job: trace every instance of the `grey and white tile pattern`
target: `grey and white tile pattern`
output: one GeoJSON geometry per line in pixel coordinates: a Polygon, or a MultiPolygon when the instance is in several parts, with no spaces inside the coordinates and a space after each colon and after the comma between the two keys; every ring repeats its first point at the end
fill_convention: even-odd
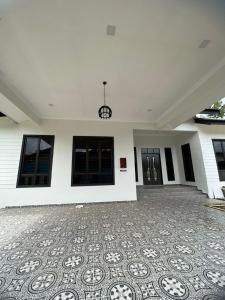
{"type": "Polygon", "coordinates": [[[139,201],[122,203],[90,204],[78,209],[75,205],[5,209],[0,210],[0,228],[4,228],[0,237],[0,300],[134,300],[169,299],[180,300],[225,300],[225,213],[210,209],[203,205],[210,200],[198,194],[195,200],[192,190],[190,199],[188,195],[189,188],[186,193],[182,189],[182,197],[177,197],[167,199],[165,195],[156,198],[148,196],[152,189],[139,190],[139,201]],[[8,237],[5,233],[7,227],[15,227],[14,233],[11,228],[8,237]]]}

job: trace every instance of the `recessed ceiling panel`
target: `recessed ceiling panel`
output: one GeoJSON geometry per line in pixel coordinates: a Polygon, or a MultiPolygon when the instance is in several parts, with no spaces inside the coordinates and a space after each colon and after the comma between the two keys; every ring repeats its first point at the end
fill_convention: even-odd
{"type": "Polygon", "coordinates": [[[107,91],[107,103],[113,110],[112,120],[127,121],[143,121],[154,122],[194,85],[201,78],[223,59],[225,51],[225,40],[224,36],[225,20],[225,2],[218,0],[211,1],[205,0],[194,1],[160,0],[145,1],[127,0],[120,1],[110,0],[69,0],[65,1],[53,0],[42,0],[34,1],[30,0],[14,7],[5,15],[0,23],[0,64],[1,78],[16,92],[23,96],[40,118],[50,118],[92,120],[98,120],[98,109],[102,103],[102,81],[106,80],[108,84],[107,91]],[[112,36],[106,34],[107,25],[116,26],[116,34],[112,36]],[[204,49],[199,49],[199,45],[204,40],[211,40],[210,44],[204,49]]]}

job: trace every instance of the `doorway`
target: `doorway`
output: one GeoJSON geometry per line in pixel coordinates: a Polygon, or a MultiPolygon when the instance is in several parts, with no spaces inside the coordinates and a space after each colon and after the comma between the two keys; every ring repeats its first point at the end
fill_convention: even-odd
{"type": "Polygon", "coordinates": [[[162,175],[161,164],[160,153],[160,149],[156,148],[143,148],[142,151],[142,158],[143,178],[143,184],[146,185],[161,185],[163,184],[162,175]]]}

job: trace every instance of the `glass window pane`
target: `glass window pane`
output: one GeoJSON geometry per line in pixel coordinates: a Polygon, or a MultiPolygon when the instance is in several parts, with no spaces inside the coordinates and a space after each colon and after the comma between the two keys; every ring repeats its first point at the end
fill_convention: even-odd
{"type": "Polygon", "coordinates": [[[108,172],[112,171],[112,149],[108,148],[102,148],[101,151],[101,168],[102,172],[108,172]]]}
{"type": "Polygon", "coordinates": [[[26,138],[24,154],[23,160],[23,164],[21,173],[26,174],[31,174],[35,172],[35,166],[37,153],[38,151],[39,139],[35,137],[30,137],[26,138]]]}
{"type": "Polygon", "coordinates": [[[167,175],[168,181],[174,181],[175,179],[174,168],[173,163],[173,159],[172,152],[171,148],[165,148],[165,157],[166,161],[167,175]]]}
{"type": "Polygon", "coordinates": [[[225,181],[225,170],[220,170],[219,173],[219,177],[221,181],[225,181]]]}
{"type": "Polygon", "coordinates": [[[40,143],[39,153],[38,160],[37,173],[47,174],[49,173],[50,163],[51,147],[52,149],[51,140],[50,142],[48,138],[41,138],[40,143]]]}
{"type": "Polygon", "coordinates": [[[112,172],[111,174],[107,174],[106,173],[102,174],[99,174],[97,179],[99,184],[112,184],[113,180],[113,176],[112,172]]]}
{"type": "Polygon", "coordinates": [[[34,175],[26,175],[24,176],[20,176],[19,183],[19,185],[25,186],[29,186],[33,185],[33,183],[34,175]]]}
{"type": "Polygon", "coordinates": [[[86,151],[88,150],[84,149],[78,148],[80,149],[75,149],[75,171],[78,172],[85,172],[87,171],[86,158],[86,151]]]}
{"type": "Polygon", "coordinates": [[[35,178],[35,185],[40,185],[38,186],[46,185],[48,184],[49,176],[47,175],[36,175],[35,178]]]}
{"type": "Polygon", "coordinates": [[[223,141],[222,144],[222,151],[225,152],[225,141],[223,141]]]}
{"type": "Polygon", "coordinates": [[[214,141],[213,143],[215,152],[218,153],[222,153],[222,146],[220,141],[214,141]]]}
{"type": "Polygon", "coordinates": [[[216,155],[216,159],[219,171],[220,170],[225,170],[225,164],[224,157],[223,153],[217,153],[216,155]]]}
{"type": "Polygon", "coordinates": [[[158,148],[154,148],[153,151],[153,153],[160,153],[160,149],[158,148]]]}
{"type": "Polygon", "coordinates": [[[142,148],[141,151],[141,153],[146,154],[144,153],[148,153],[148,149],[146,148],[142,148]]]}
{"type": "Polygon", "coordinates": [[[195,182],[194,169],[193,167],[192,158],[190,145],[189,143],[187,144],[181,145],[182,154],[183,162],[185,177],[186,181],[195,182]]]}
{"type": "Polygon", "coordinates": [[[225,180],[225,158],[224,160],[225,154],[224,152],[225,148],[225,142],[224,140],[221,140],[217,141],[213,141],[213,143],[215,154],[217,165],[219,176],[220,180],[223,181],[225,180]]]}
{"type": "Polygon", "coordinates": [[[86,177],[86,175],[77,173],[74,173],[73,178],[73,182],[77,184],[75,185],[83,185],[87,184],[86,177]]]}
{"type": "Polygon", "coordinates": [[[88,149],[88,171],[90,172],[94,172],[99,171],[99,149],[88,149]]]}
{"type": "Polygon", "coordinates": [[[114,184],[113,149],[113,138],[107,137],[83,137],[76,136],[73,141],[74,151],[73,161],[74,167],[72,177],[72,185],[93,185],[110,184],[114,184]]]}
{"type": "Polygon", "coordinates": [[[21,159],[21,166],[18,177],[18,186],[28,187],[33,186],[48,186],[50,183],[50,176],[52,157],[52,153],[54,142],[54,136],[25,136],[24,141],[21,159]]]}

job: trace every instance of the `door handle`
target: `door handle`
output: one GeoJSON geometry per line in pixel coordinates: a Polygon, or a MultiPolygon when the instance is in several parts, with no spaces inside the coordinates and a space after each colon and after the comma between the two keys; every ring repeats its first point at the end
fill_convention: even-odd
{"type": "Polygon", "coordinates": [[[152,157],[153,169],[153,173],[154,179],[156,182],[158,178],[157,174],[157,171],[155,167],[155,157],[152,157]]]}
{"type": "Polygon", "coordinates": [[[151,181],[150,172],[150,160],[148,156],[147,157],[147,166],[148,164],[147,171],[147,180],[150,181],[151,181]]]}

